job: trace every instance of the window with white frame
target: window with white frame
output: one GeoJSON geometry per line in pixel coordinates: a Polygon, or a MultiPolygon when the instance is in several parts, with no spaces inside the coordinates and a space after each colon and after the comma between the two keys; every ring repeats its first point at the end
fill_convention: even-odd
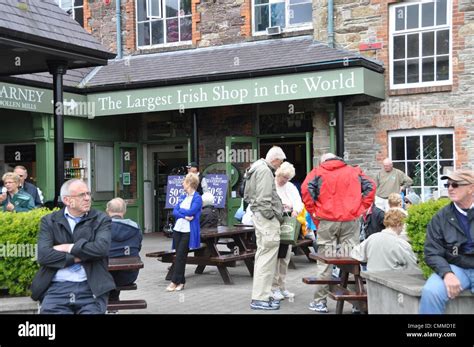
{"type": "Polygon", "coordinates": [[[312,26],[312,0],[253,0],[253,14],[254,22],[253,29],[254,33],[264,33],[268,27],[280,26],[282,29],[301,28],[299,27],[308,28],[312,26]]]}
{"type": "Polygon", "coordinates": [[[55,0],[55,1],[59,6],[61,8],[71,15],[70,16],[78,22],[82,26],[84,26],[84,17],[83,6],[84,0],[55,0]]]}
{"type": "Polygon", "coordinates": [[[147,47],[159,45],[174,44],[192,41],[192,23],[191,0],[136,0],[137,26],[137,47],[147,47]]]}
{"type": "Polygon", "coordinates": [[[455,167],[454,150],[454,133],[453,129],[429,129],[389,132],[389,151],[394,167],[404,172],[413,179],[413,183],[412,187],[416,193],[420,195],[424,201],[433,197],[433,192],[442,190],[443,188],[440,178],[447,170],[451,170],[455,167]]]}
{"type": "Polygon", "coordinates": [[[448,85],[452,83],[451,68],[452,59],[451,44],[451,6],[451,0],[431,0],[414,3],[408,2],[391,6],[390,11],[390,84],[392,89],[408,88],[429,86],[448,85]]]}

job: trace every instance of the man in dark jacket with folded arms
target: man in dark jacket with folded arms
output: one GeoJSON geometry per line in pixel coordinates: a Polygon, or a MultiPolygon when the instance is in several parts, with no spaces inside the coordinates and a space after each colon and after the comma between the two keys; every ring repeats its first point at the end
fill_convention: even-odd
{"type": "Polygon", "coordinates": [[[451,203],[439,211],[432,219],[428,225],[424,253],[426,264],[436,272],[430,276],[423,288],[419,312],[423,314],[441,314],[445,312],[446,305],[449,299],[454,299],[464,290],[470,289],[474,294],[474,171],[468,170],[457,170],[440,178],[448,180],[446,185],[451,203]]]}
{"type": "Polygon", "coordinates": [[[40,268],[32,282],[32,299],[41,301],[40,314],[102,314],[106,311],[109,292],[115,288],[114,280],[108,271],[108,254],[110,246],[111,228],[111,220],[105,213],[91,209],[91,194],[85,182],[77,178],[64,183],[60,192],[62,201],[66,207],[42,218],[38,242],[38,261],[40,268]]]}

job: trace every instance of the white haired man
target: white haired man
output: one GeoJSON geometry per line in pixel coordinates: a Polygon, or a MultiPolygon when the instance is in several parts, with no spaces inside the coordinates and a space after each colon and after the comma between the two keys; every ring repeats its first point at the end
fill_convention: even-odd
{"type": "MultiPolygon", "coordinates": [[[[118,197],[108,201],[106,208],[106,212],[112,220],[111,231],[111,244],[109,254],[109,258],[112,258],[128,256],[138,256],[141,249],[143,237],[142,236],[142,232],[138,224],[132,220],[124,218],[127,211],[126,203],[122,198],[118,197]]],[[[127,286],[133,284],[136,280],[138,276],[139,270],[126,270],[122,271],[114,271],[111,273],[117,287],[122,286],[127,286]]],[[[120,290],[113,290],[109,296],[109,300],[119,300],[120,290]]]]}
{"type": "Polygon", "coordinates": [[[115,288],[114,280],[108,270],[108,258],[111,236],[111,219],[104,213],[91,208],[91,194],[86,183],[79,179],[72,179],[63,184],[60,191],[61,199],[65,207],[42,218],[38,240],[38,262],[41,266],[32,282],[32,299],[41,301],[40,314],[102,314],[106,311],[109,292],[115,288]]]}
{"type": "Polygon", "coordinates": [[[384,211],[387,211],[389,207],[388,204],[388,196],[392,193],[400,193],[403,189],[407,188],[413,184],[413,180],[402,171],[393,167],[392,159],[386,157],[383,161],[383,168],[376,176],[375,180],[376,186],[376,190],[375,205],[384,211]]]}
{"type": "Polygon", "coordinates": [[[271,289],[277,263],[277,258],[280,241],[280,226],[283,219],[283,206],[280,198],[277,193],[275,183],[274,171],[279,168],[282,163],[286,159],[286,155],[280,147],[274,146],[268,152],[265,159],[260,159],[252,164],[247,174],[247,181],[245,187],[244,198],[246,202],[250,204],[250,208],[253,213],[252,220],[255,227],[255,231],[257,243],[257,251],[255,257],[255,263],[253,281],[252,299],[250,307],[257,310],[276,310],[280,308],[279,301],[272,300],[271,294],[271,289]]]}

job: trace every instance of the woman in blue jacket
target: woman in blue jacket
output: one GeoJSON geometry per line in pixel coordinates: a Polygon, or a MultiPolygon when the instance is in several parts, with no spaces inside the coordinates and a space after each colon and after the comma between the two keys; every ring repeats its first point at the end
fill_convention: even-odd
{"type": "Polygon", "coordinates": [[[173,230],[173,247],[176,251],[176,258],[171,282],[166,289],[168,291],[179,291],[184,288],[185,280],[185,269],[186,261],[189,249],[200,247],[200,218],[202,206],[202,198],[196,191],[199,184],[199,176],[193,173],[188,173],[183,182],[183,187],[186,193],[180,197],[176,206],[174,207],[173,214],[176,220],[173,230]]]}

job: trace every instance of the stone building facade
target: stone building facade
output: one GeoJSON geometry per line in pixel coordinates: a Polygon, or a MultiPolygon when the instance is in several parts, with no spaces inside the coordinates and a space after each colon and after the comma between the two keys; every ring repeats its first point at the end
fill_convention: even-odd
{"type": "MultiPolygon", "coordinates": [[[[349,97],[344,99],[345,115],[345,159],[360,166],[370,174],[375,175],[383,158],[390,157],[396,162],[396,166],[415,176],[420,194],[425,195],[423,186],[433,187],[442,172],[452,167],[473,167],[474,159],[474,80],[474,4],[472,0],[438,0],[431,4],[390,0],[334,0],[334,44],[336,48],[355,52],[381,63],[385,68],[385,101],[375,101],[366,97],[349,97]],[[407,52],[396,51],[403,40],[407,52]],[[403,30],[395,28],[399,22],[407,23],[403,30]],[[394,83],[395,78],[406,78],[405,83],[394,83]],[[415,55],[407,50],[419,50],[415,55]],[[430,76],[434,80],[441,79],[429,84],[430,76]],[[448,49],[442,54],[438,54],[443,49],[448,49]],[[395,58],[394,54],[405,54],[395,58]],[[418,79],[419,83],[413,83],[413,79],[418,79]],[[442,22],[443,13],[447,20],[442,22]]],[[[280,35],[270,36],[261,31],[257,33],[255,19],[257,7],[253,0],[195,0],[181,1],[179,16],[189,15],[191,34],[186,41],[145,46],[139,46],[140,29],[138,24],[140,0],[121,0],[123,54],[128,55],[146,54],[174,50],[191,49],[281,38],[291,36],[312,35],[316,41],[328,42],[328,0],[312,0],[312,22],[290,30],[284,29],[280,35]]],[[[112,50],[116,48],[115,1],[95,1],[84,2],[85,28],[112,50]]],[[[313,141],[314,157],[318,157],[330,148],[329,134],[335,99],[329,98],[313,104],[313,141]]],[[[203,129],[201,144],[216,143],[207,138],[203,129]]],[[[292,14],[288,9],[294,2],[286,0],[287,16],[292,14]]],[[[238,134],[247,135],[249,129],[244,129],[238,134]]],[[[212,112],[203,117],[212,118],[212,112]]],[[[202,152],[204,159],[210,154],[202,152]]]]}

